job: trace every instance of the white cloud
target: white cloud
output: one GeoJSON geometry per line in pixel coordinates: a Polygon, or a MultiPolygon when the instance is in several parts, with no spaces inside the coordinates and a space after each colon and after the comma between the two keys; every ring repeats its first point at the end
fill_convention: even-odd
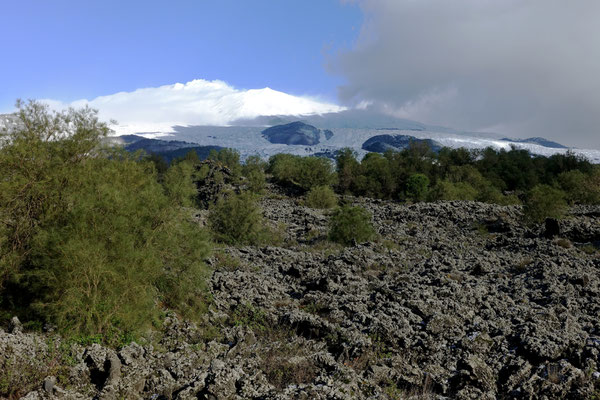
{"type": "Polygon", "coordinates": [[[352,49],[342,52],[330,62],[331,70],[343,76],[349,82],[340,88],[340,99],[347,105],[371,103],[376,107],[404,117],[460,129],[479,130],[489,127],[502,127],[504,132],[521,136],[545,136],[559,141],[566,140],[574,145],[600,148],[600,26],[600,0],[355,0],[364,9],[365,19],[358,41],[352,49]]]}
{"type": "Polygon", "coordinates": [[[63,108],[68,106],[79,107],[87,105],[98,110],[101,119],[106,120],[115,119],[119,124],[112,128],[119,134],[142,132],[171,132],[174,125],[208,125],[225,126],[238,119],[255,117],[263,115],[306,115],[342,111],[342,107],[309,98],[294,96],[268,88],[247,90],[239,90],[222,81],[209,81],[198,79],[183,84],[179,83],[152,88],[138,89],[132,92],[124,92],[98,97],[92,100],[80,100],[67,104],[53,100],[42,100],[54,108],[63,108]]]}

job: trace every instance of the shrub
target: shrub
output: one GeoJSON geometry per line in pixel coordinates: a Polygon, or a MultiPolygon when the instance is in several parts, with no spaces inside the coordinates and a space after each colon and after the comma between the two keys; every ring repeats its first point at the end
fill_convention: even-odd
{"type": "Polygon", "coordinates": [[[475,200],[478,194],[476,189],[466,182],[461,182],[455,183],[444,180],[437,183],[432,189],[429,194],[429,200],[475,200]]]}
{"type": "Polygon", "coordinates": [[[322,209],[327,209],[335,207],[337,204],[337,199],[335,194],[331,187],[327,186],[318,186],[313,188],[308,192],[306,200],[306,204],[308,207],[322,209]]]}
{"type": "Polygon", "coordinates": [[[300,158],[300,167],[298,171],[298,175],[295,180],[303,189],[308,190],[314,187],[319,186],[332,185],[335,181],[335,176],[332,163],[328,158],[309,156],[311,157],[304,157],[300,158]]]}
{"type": "Polygon", "coordinates": [[[130,334],[140,334],[161,314],[159,304],[165,304],[186,315],[201,312],[206,268],[202,261],[208,253],[208,237],[204,232],[195,228],[175,204],[184,197],[169,198],[157,180],[153,164],[120,152],[100,151],[98,145],[108,128],[97,121],[95,113],[88,109],[50,114],[46,107],[36,103],[20,106],[20,116],[24,127],[10,133],[6,144],[0,150],[0,210],[0,284],[5,283],[1,294],[4,305],[10,305],[26,319],[36,318],[57,324],[60,330],[73,335],[99,335],[108,342],[130,334]]]}
{"type": "Polygon", "coordinates": [[[289,154],[280,153],[270,157],[269,162],[268,170],[279,183],[294,183],[295,178],[299,175],[299,169],[300,165],[298,161],[300,157],[289,154]]]}
{"type": "Polygon", "coordinates": [[[287,154],[278,154],[271,157],[269,161],[269,172],[273,174],[274,178],[281,183],[293,184],[307,190],[317,186],[330,185],[334,183],[335,179],[335,175],[332,162],[326,158],[318,157],[303,157],[287,154]]]}
{"type": "Polygon", "coordinates": [[[348,193],[354,189],[354,181],[358,175],[359,165],[360,165],[356,158],[357,156],[355,151],[350,148],[343,148],[336,154],[336,169],[338,180],[337,189],[341,194],[348,193]]]}
{"type": "Polygon", "coordinates": [[[376,153],[368,153],[363,159],[360,164],[359,174],[354,180],[354,188],[357,194],[359,194],[375,198],[391,198],[396,190],[396,183],[392,172],[390,163],[388,159],[380,154],[376,153]]]}
{"type": "Polygon", "coordinates": [[[266,167],[265,163],[261,160],[259,156],[249,156],[242,168],[242,174],[247,180],[247,186],[250,191],[257,194],[261,194],[264,190],[266,186],[265,167],[266,167]]]}
{"type": "Polygon", "coordinates": [[[209,218],[209,224],[217,240],[229,244],[255,244],[260,241],[262,230],[262,213],[260,208],[257,203],[255,195],[249,192],[244,192],[240,194],[231,194],[221,199],[210,209],[209,218]]]}
{"type": "Polygon", "coordinates": [[[196,174],[195,167],[193,163],[189,161],[182,161],[178,163],[171,165],[163,176],[163,185],[167,194],[177,206],[192,206],[194,202],[194,198],[198,192],[197,188],[194,182],[196,174]]]}
{"type": "Polygon", "coordinates": [[[572,170],[558,175],[558,181],[562,190],[565,192],[566,200],[571,204],[595,204],[600,202],[600,186],[598,186],[598,181],[594,179],[594,175],[587,175],[578,170],[572,170]]]}
{"type": "Polygon", "coordinates": [[[216,161],[220,163],[231,171],[234,178],[240,178],[242,171],[242,167],[240,163],[240,156],[238,150],[227,148],[225,148],[218,151],[213,149],[209,153],[208,159],[216,161]]]}
{"type": "Polygon", "coordinates": [[[528,192],[523,209],[523,215],[525,220],[530,223],[538,223],[543,221],[547,218],[554,218],[558,219],[562,217],[566,211],[567,207],[567,204],[565,200],[565,195],[563,191],[550,186],[541,184],[536,186],[528,192]]]}
{"type": "Polygon", "coordinates": [[[373,237],[375,232],[371,222],[371,216],[366,210],[360,207],[344,206],[336,211],[331,218],[330,222],[329,235],[330,240],[345,245],[350,245],[356,242],[362,242],[367,241],[373,237]]]}
{"type": "Polygon", "coordinates": [[[414,174],[409,177],[406,186],[406,196],[415,201],[420,201],[424,200],[427,194],[429,185],[429,181],[428,177],[423,174],[414,174]]]}

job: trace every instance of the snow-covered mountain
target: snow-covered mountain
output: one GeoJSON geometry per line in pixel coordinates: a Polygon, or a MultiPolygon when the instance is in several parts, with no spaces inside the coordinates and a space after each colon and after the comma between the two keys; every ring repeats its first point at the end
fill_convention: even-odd
{"type": "MultiPolygon", "coordinates": [[[[181,155],[184,148],[200,148],[205,149],[227,147],[238,149],[243,159],[251,155],[258,155],[265,158],[277,153],[333,155],[338,150],[345,147],[353,148],[362,158],[370,149],[379,148],[365,145],[371,138],[386,136],[387,143],[407,143],[411,138],[428,141],[436,145],[457,148],[479,149],[490,147],[509,150],[512,146],[545,156],[570,151],[583,156],[595,163],[600,163],[600,150],[571,148],[538,137],[527,139],[511,139],[499,134],[476,132],[465,132],[449,128],[434,126],[362,110],[345,110],[337,112],[299,116],[280,115],[276,116],[261,116],[254,118],[238,119],[233,122],[234,126],[179,125],[169,126],[165,133],[156,127],[162,128],[149,123],[147,128],[137,133],[135,141],[144,138],[161,140],[155,144],[151,139],[133,144],[128,136],[112,139],[116,143],[122,142],[133,149],[144,149],[151,152],[157,149],[165,149],[168,141],[168,151],[181,155]],[[281,140],[281,136],[266,135],[262,133],[269,128],[283,126],[282,132],[294,133],[287,128],[287,124],[300,127],[299,135],[304,135],[308,132],[321,132],[317,140],[296,142],[294,137],[287,141],[281,140]],[[312,143],[310,144],[287,144],[285,143],[312,143]],[[276,136],[279,140],[269,140],[276,136]]],[[[0,127],[15,124],[16,118],[9,114],[0,115],[0,127]]]]}
{"type": "Polygon", "coordinates": [[[183,141],[205,146],[231,147],[239,150],[243,158],[253,154],[266,158],[277,153],[288,153],[300,155],[321,154],[333,154],[338,150],[345,147],[353,148],[361,157],[368,152],[362,147],[371,138],[382,135],[411,137],[422,140],[430,140],[438,145],[457,148],[479,149],[489,147],[508,150],[513,146],[520,149],[526,149],[532,153],[547,156],[558,153],[564,153],[570,150],[585,157],[595,163],[600,163],[600,150],[571,148],[539,138],[523,139],[511,139],[499,134],[476,132],[465,132],[449,128],[433,126],[409,120],[401,119],[362,110],[348,110],[339,112],[306,116],[263,116],[256,118],[235,121],[236,126],[174,126],[171,133],[159,136],[162,139],[183,141]],[[273,143],[263,132],[270,127],[285,126],[300,120],[303,131],[298,134],[306,131],[306,124],[322,131],[330,131],[332,135],[321,135],[319,142],[311,145],[297,144],[273,143]]]}
{"type": "MultiPolygon", "coordinates": [[[[570,149],[563,145],[538,137],[526,139],[511,139],[499,134],[476,132],[467,132],[445,127],[435,126],[362,109],[349,109],[315,98],[292,95],[267,88],[246,90],[236,88],[222,81],[209,81],[199,79],[184,83],[145,88],[103,96],[90,100],[80,100],[68,103],[52,100],[44,100],[51,108],[59,110],[69,106],[79,108],[86,105],[99,110],[99,117],[104,120],[118,120],[112,127],[117,135],[140,135],[148,139],[156,138],[169,141],[186,142],[192,146],[232,147],[239,150],[243,157],[255,154],[265,157],[281,152],[297,154],[333,154],[342,147],[352,147],[360,155],[366,154],[367,150],[401,146],[412,138],[429,141],[437,146],[462,147],[473,149],[491,147],[508,149],[513,146],[546,156],[570,150],[600,164],[600,150],[570,149]],[[266,128],[289,125],[292,136],[278,128],[263,133],[266,128]],[[301,130],[294,134],[294,126],[301,130]]],[[[14,115],[0,115],[0,127],[15,125],[14,115]]],[[[153,144],[147,143],[151,152],[153,144]]]]}

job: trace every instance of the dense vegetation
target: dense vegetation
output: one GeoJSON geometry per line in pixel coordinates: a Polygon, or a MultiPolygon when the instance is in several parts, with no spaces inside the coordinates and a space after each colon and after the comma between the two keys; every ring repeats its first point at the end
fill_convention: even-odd
{"type": "MultiPolygon", "coordinates": [[[[16,314],[33,325],[53,324],[66,334],[77,336],[97,335],[106,342],[117,344],[125,338],[143,334],[167,308],[194,320],[204,312],[207,302],[205,261],[213,242],[236,245],[268,244],[282,239],[272,227],[265,226],[258,200],[266,188],[268,173],[276,184],[295,189],[293,193],[304,195],[307,207],[327,209],[338,207],[338,196],[349,195],[404,201],[469,200],[506,204],[523,204],[524,216],[529,223],[540,223],[547,217],[560,218],[570,204],[600,204],[600,168],[571,153],[540,157],[518,149],[473,151],[445,148],[435,154],[424,144],[414,144],[402,152],[368,153],[361,161],[350,148],[339,151],[334,162],[325,158],[277,154],[265,162],[255,155],[240,163],[240,155],[230,148],[210,152],[211,165],[202,162],[194,151],[168,164],[158,156],[133,154],[101,146],[109,130],[90,109],[55,113],[38,103],[18,103],[22,127],[0,135],[0,316],[4,319],[16,314]],[[217,187],[230,185],[208,206],[207,231],[193,220],[194,208],[206,207],[198,198],[199,188],[210,178],[217,187]],[[226,168],[227,174],[213,168],[214,164],[226,168]]],[[[348,245],[375,237],[368,212],[349,205],[342,198],[340,206],[331,212],[329,240],[348,245]]]]}
{"type": "Polygon", "coordinates": [[[453,149],[444,148],[435,154],[425,143],[416,143],[401,152],[388,151],[384,154],[369,153],[360,161],[355,152],[349,148],[337,152],[334,175],[324,158],[319,164],[312,160],[316,157],[303,157],[279,154],[270,158],[269,171],[277,182],[296,185],[305,190],[324,185],[330,185],[340,194],[404,201],[468,200],[502,204],[525,204],[525,218],[531,222],[538,222],[547,217],[560,217],[569,204],[600,204],[600,167],[570,152],[547,157],[533,156],[527,151],[514,148],[508,151],[489,148],[482,150],[453,149]],[[311,165],[311,174],[307,174],[307,164],[311,165]]]}
{"type": "Polygon", "coordinates": [[[189,204],[192,193],[191,168],[182,163],[165,172],[164,185],[160,185],[153,163],[141,160],[138,156],[101,147],[101,140],[108,132],[107,126],[98,120],[94,111],[87,109],[52,113],[39,103],[19,104],[19,115],[24,127],[3,134],[0,157],[0,305],[9,315],[15,313],[30,323],[57,325],[65,333],[82,336],[99,335],[107,342],[117,342],[144,332],[166,307],[192,319],[204,310],[206,268],[203,261],[208,254],[209,241],[207,233],[194,227],[182,206],[189,204]]]}

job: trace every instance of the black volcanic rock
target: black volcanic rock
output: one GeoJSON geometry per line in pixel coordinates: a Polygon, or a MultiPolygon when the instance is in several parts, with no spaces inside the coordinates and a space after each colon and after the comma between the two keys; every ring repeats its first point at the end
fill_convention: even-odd
{"type": "Polygon", "coordinates": [[[390,150],[399,151],[409,147],[411,143],[419,143],[424,142],[428,144],[432,150],[436,152],[440,150],[442,145],[430,139],[420,139],[407,135],[377,135],[370,138],[362,144],[362,149],[372,152],[384,153],[385,151],[390,150]]]}
{"type": "Polygon", "coordinates": [[[262,131],[262,135],[270,142],[276,144],[299,145],[305,145],[312,146],[320,143],[321,134],[323,134],[327,140],[333,136],[333,132],[329,130],[323,131],[311,125],[306,124],[300,121],[296,121],[285,125],[277,125],[266,129],[262,131]]]}
{"type": "MultiPolygon", "coordinates": [[[[273,196],[263,196],[261,206],[267,226],[284,226],[282,245],[256,246],[224,246],[206,261],[213,271],[207,277],[212,309],[204,314],[202,325],[191,324],[168,310],[156,332],[160,346],[134,342],[115,350],[101,344],[71,345],[55,336],[27,331],[16,318],[0,334],[0,366],[10,365],[10,372],[23,378],[25,398],[110,398],[116,392],[124,398],[172,398],[355,399],[360,400],[397,398],[397,388],[417,394],[411,398],[450,399],[593,399],[600,383],[600,342],[598,322],[600,281],[598,253],[534,234],[543,228],[523,225],[521,207],[462,201],[407,204],[353,197],[352,204],[365,208],[372,216],[372,223],[382,239],[338,249],[323,248],[329,228],[330,212],[301,206],[296,199],[280,195],[280,187],[267,185],[273,196]],[[66,379],[46,384],[44,379],[27,374],[47,359],[58,361],[66,379]],[[65,346],[71,357],[57,357],[55,344],[65,346]],[[281,369],[293,372],[281,385],[281,369]],[[497,227],[488,233],[476,227],[497,227]]],[[[596,235],[600,230],[600,206],[577,206],[560,223],[561,238],[577,232],[596,235]]],[[[194,210],[194,224],[206,225],[210,210],[194,210]]],[[[206,177],[227,173],[219,164],[208,162],[202,168],[214,169],[206,177]]],[[[199,187],[219,195],[215,179],[207,179],[199,187]]]]}
{"type": "Polygon", "coordinates": [[[560,148],[565,149],[568,147],[559,143],[551,141],[541,137],[531,137],[533,138],[521,139],[515,139],[503,138],[502,140],[511,142],[516,143],[524,143],[535,144],[550,148],[560,148]]]}

